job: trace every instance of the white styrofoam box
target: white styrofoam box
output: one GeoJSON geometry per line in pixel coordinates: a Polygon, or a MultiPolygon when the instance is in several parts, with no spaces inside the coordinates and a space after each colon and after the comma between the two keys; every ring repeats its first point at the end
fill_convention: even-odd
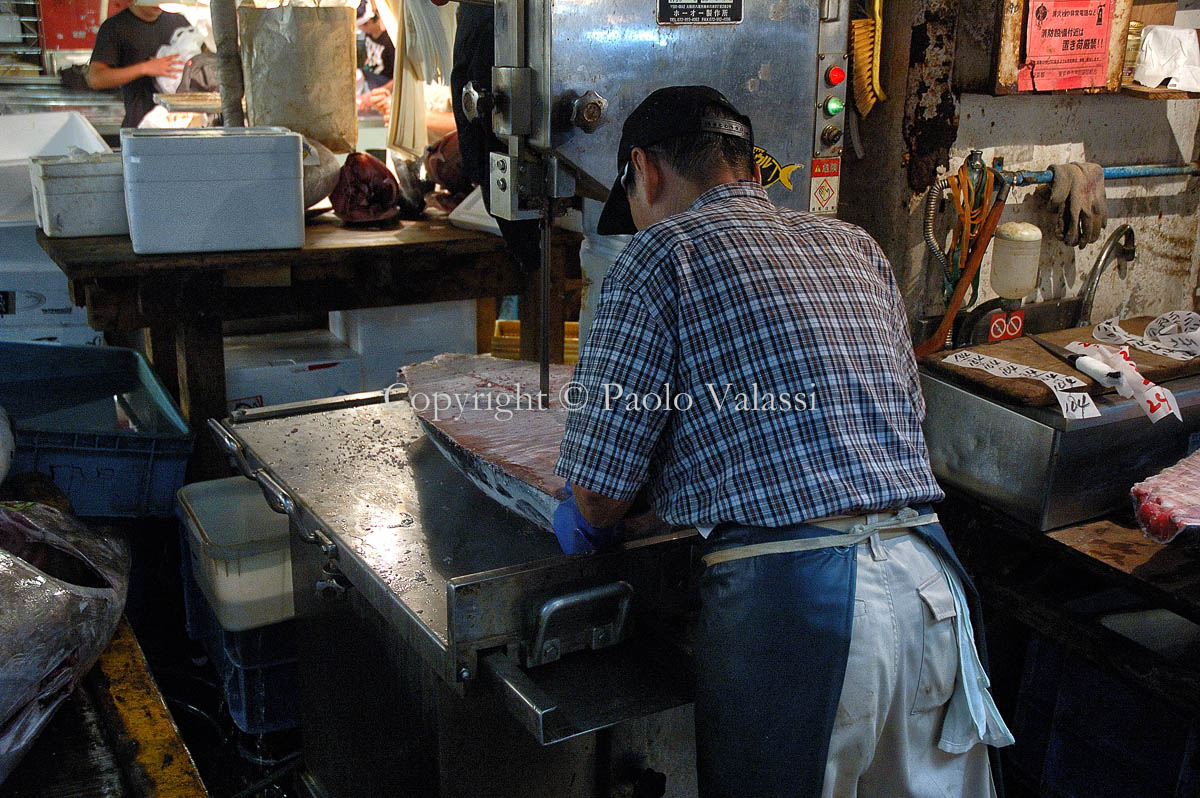
{"type": "Polygon", "coordinates": [[[0,340],[55,340],[61,343],[92,343],[100,334],[88,327],[86,311],[71,303],[67,278],[36,242],[36,226],[27,224],[20,226],[0,226],[0,340]]]}
{"type": "Polygon", "coordinates": [[[395,382],[397,370],[400,366],[424,361],[444,352],[476,353],[475,322],[475,300],[463,300],[333,312],[329,316],[330,330],[361,356],[363,379],[361,390],[380,390],[395,382]]]}
{"type": "Polygon", "coordinates": [[[125,181],[125,201],[133,250],[138,254],[292,248],[304,244],[302,136],[282,128],[255,128],[185,129],[121,129],[121,144],[125,181]]]}
{"type": "Polygon", "coordinates": [[[2,13],[0,16],[0,43],[21,43],[23,40],[19,15],[8,13],[2,13]]]}
{"type": "Polygon", "coordinates": [[[0,341],[51,343],[69,346],[81,346],[104,345],[103,333],[81,324],[35,325],[5,324],[0,318],[0,341]]]}
{"type": "Polygon", "coordinates": [[[87,152],[112,152],[88,120],[79,113],[72,111],[43,113],[0,115],[0,224],[28,225],[35,220],[28,159],[37,156],[68,155],[74,147],[87,152]]]}
{"type": "Polygon", "coordinates": [[[288,517],[271,511],[256,483],[240,477],[192,483],[180,489],[177,496],[181,519],[187,532],[192,570],[221,627],[227,631],[236,632],[281,622],[294,616],[288,517]]]}
{"type": "Polygon", "coordinates": [[[47,236],[56,237],[124,235],[129,231],[125,207],[122,157],[115,153],[97,153],[88,155],[38,157],[31,158],[30,167],[35,215],[38,224],[47,236]]]}
{"type": "Polygon", "coordinates": [[[240,408],[257,407],[316,399],[359,392],[362,383],[360,355],[326,330],[309,330],[305,331],[225,337],[225,360],[226,394],[230,412],[240,408]]]}
{"type": "Polygon", "coordinates": [[[466,229],[489,233],[500,237],[501,232],[497,222],[487,211],[483,201],[481,186],[476,186],[448,215],[449,222],[454,226],[466,229]]]}

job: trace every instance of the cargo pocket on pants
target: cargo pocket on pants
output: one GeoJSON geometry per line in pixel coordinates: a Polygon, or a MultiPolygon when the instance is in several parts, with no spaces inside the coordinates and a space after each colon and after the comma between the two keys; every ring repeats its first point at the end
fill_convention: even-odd
{"type": "Polygon", "coordinates": [[[938,572],[933,574],[920,585],[917,590],[927,611],[924,620],[921,664],[917,687],[912,709],[913,714],[933,710],[945,704],[952,696],[959,665],[957,643],[953,620],[957,614],[953,596],[942,573],[938,572]]]}

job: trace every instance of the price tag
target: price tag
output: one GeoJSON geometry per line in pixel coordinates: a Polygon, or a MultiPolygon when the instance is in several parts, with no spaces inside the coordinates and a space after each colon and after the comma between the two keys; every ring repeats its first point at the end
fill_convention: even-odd
{"type": "Polygon", "coordinates": [[[1147,327],[1145,336],[1135,336],[1121,328],[1116,318],[1108,319],[1095,327],[1093,335],[1098,341],[1118,345],[1131,345],[1138,349],[1177,360],[1189,360],[1200,354],[1200,314],[1178,311],[1173,311],[1158,317],[1147,327]]]}

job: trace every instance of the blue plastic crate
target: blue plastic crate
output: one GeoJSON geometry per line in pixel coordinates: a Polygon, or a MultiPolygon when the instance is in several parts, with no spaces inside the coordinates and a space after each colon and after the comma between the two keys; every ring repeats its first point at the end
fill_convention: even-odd
{"type": "Polygon", "coordinates": [[[259,734],[286,730],[297,727],[299,716],[298,665],[292,621],[232,633],[221,628],[214,613],[196,581],[190,565],[186,536],[183,536],[182,576],[186,619],[189,637],[201,643],[219,675],[231,715],[238,728],[247,733],[259,734]]]}
{"type": "Polygon", "coordinates": [[[167,516],[172,513],[175,493],[182,484],[193,443],[191,433],[174,403],[142,356],[133,350],[114,347],[74,347],[37,343],[0,342],[0,403],[12,421],[17,446],[12,473],[35,471],[48,475],[70,499],[78,515],[105,517],[167,516]]]}

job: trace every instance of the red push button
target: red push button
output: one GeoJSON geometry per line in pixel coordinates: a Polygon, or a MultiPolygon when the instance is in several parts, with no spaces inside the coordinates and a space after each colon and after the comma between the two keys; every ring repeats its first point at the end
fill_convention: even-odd
{"type": "Polygon", "coordinates": [[[841,84],[846,78],[846,74],[845,70],[837,66],[830,66],[826,72],[826,77],[827,83],[831,86],[835,86],[841,84]]]}

